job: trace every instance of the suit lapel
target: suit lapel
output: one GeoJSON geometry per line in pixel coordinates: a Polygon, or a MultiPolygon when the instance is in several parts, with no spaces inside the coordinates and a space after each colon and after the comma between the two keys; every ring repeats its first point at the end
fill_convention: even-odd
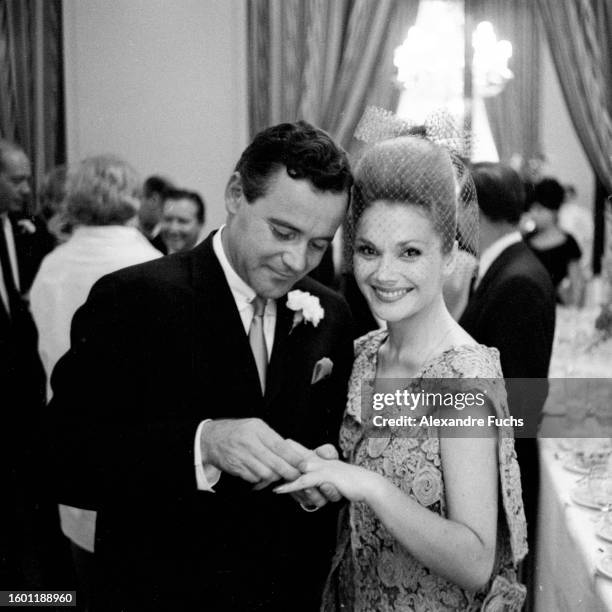
{"type": "Polygon", "coordinates": [[[220,264],[212,248],[212,233],[202,244],[191,251],[191,270],[194,293],[194,368],[195,384],[202,384],[202,373],[214,374],[218,379],[205,382],[220,390],[220,394],[227,394],[237,386],[241,389],[241,394],[250,398],[248,402],[238,401],[237,410],[257,413],[261,402],[261,394],[256,365],[251,350],[236,304],[220,264]],[[221,389],[225,385],[232,385],[221,389]]]}

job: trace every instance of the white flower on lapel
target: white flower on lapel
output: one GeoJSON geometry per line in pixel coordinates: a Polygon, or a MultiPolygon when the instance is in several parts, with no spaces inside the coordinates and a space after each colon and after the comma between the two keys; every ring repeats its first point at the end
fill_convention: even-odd
{"type": "Polygon", "coordinates": [[[21,219],[17,221],[17,224],[20,229],[21,233],[34,234],[36,231],[36,227],[32,221],[28,219],[21,219]]]}
{"type": "Polygon", "coordinates": [[[320,304],[319,298],[301,290],[293,290],[287,294],[287,307],[295,312],[291,330],[303,321],[310,323],[316,328],[324,316],[324,310],[320,304]]]}

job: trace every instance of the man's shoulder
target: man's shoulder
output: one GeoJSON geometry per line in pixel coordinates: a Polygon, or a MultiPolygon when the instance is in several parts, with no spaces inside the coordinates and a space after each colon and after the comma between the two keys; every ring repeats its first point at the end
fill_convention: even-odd
{"type": "Polygon", "coordinates": [[[497,286],[523,286],[537,291],[554,297],[554,289],[548,273],[542,264],[525,243],[521,242],[509,247],[499,258],[499,263],[495,280],[497,286]]]}
{"type": "Polygon", "coordinates": [[[162,286],[187,284],[191,282],[194,271],[194,266],[203,265],[214,257],[206,245],[200,245],[194,249],[184,252],[156,258],[148,261],[123,268],[104,277],[107,280],[119,283],[158,285],[162,286]]]}
{"type": "Polygon", "coordinates": [[[131,265],[106,275],[101,280],[102,283],[115,283],[119,285],[125,284],[136,285],[149,285],[153,286],[161,284],[174,283],[179,284],[187,279],[188,266],[185,261],[181,261],[180,257],[173,256],[171,257],[163,257],[142,263],[131,265]]]}

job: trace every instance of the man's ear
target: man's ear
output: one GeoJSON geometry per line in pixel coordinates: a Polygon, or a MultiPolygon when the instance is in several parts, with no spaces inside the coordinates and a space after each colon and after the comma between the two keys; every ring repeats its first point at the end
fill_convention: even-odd
{"type": "Polygon", "coordinates": [[[244,196],[241,177],[239,172],[234,172],[231,176],[227,184],[225,191],[225,197],[226,209],[229,214],[235,214],[239,207],[241,201],[244,196]]]}

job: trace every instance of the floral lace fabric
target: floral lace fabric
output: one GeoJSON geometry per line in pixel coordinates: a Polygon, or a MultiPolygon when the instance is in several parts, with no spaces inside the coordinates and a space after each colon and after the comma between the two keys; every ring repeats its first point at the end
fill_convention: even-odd
{"type": "MultiPolygon", "coordinates": [[[[496,559],[491,579],[487,587],[477,592],[467,591],[435,574],[419,562],[394,539],[366,504],[350,504],[341,515],[337,548],[325,593],[322,609],[373,612],[418,612],[479,610],[512,612],[520,610],[525,596],[525,587],[518,582],[516,567],[527,551],[526,526],[522,503],[520,477],[511,430],[500,431],[498,447],[500,494],[496,559]]],[[[340,445],[346,460],[383,475],[420,504],[443,516],[447,512],[438,433],[434,427],[416,427],[409,437],[367,438],[361,419],[361,385],[375,379],[378,350],[388,334],[385,330],[378,330],[363,337],[356,343],[356,358],[349,386],[349,397],[340,436],[340,445]]],[[[509,417],[504,384],[497,350],[480,345],[466,345],[451,349],[426,364],[419,378],[470,378],[485,388],[498,416],[509,417]]]]}

